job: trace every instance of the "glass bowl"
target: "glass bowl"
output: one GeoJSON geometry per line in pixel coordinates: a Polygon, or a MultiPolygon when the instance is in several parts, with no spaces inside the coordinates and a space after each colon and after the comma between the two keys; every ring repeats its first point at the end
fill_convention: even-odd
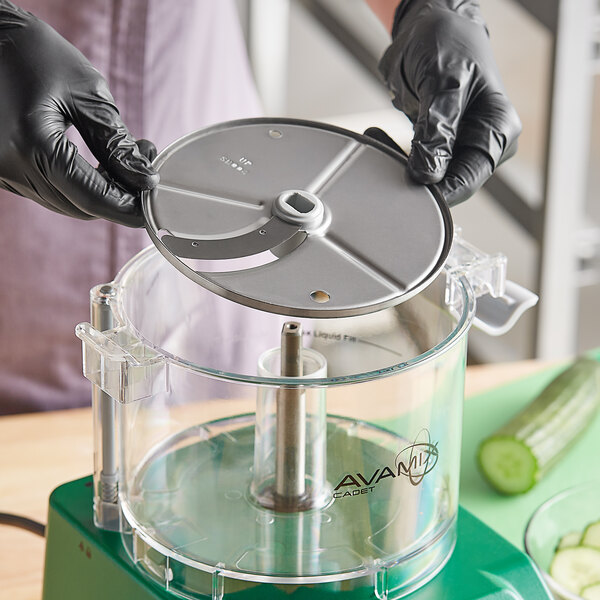
{"type": "Polygon", "coordinates": [[[548,586],[557,600],[582,600],[580,596],[568,590],[553,579],[548,573],[557,546],[561,538],[568,533],[577,531],[582,532],[591,523],[600,520],[600,481],[594,481],[570,488],[557,494],[542,504],[534,513],[528,523],[525,531],[524,544],[527,554],[531,557],[542,574],[548,586]]]}

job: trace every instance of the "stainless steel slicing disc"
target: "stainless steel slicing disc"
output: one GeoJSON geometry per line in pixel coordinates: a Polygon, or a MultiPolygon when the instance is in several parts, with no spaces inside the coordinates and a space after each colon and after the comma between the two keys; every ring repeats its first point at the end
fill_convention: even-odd
{"type": "Polygon", "coordinates": [[[341,317],[368,313],[402,302],[417,293],[435,277],[446,260],[452,238],[452,223],[447,205],[426,187],[414,183],[407,175],[405,158],[365,136],[327,125],[287,119],[252,119],[221,124],[184,137],[162,152],[154,162],[162,180],[156,189],[143,195],[143,207],[149,234],[161,253],[184,274],[206,288],[235,302],[271,312],[301,317],[341,317]]]}

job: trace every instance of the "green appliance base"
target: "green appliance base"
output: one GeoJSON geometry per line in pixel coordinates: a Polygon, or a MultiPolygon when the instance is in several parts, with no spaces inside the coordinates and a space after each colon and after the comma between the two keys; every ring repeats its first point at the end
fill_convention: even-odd
{"type": "MultiPolygon", "coordinates": [[[[92,477],[87,477],[59,486],[50,497],[44,579],[43,600],[104,600],[108,598],[134,600],[174,600],[178,597],[158,585],[133,564],[125,550],[119,533],[104,531],[94,527],[92,513],[92,477]]],[[[477,599],[510,600],[551,600],[551,596],[528,557],[461,507],[458,518],[458,541],[452,557],[438,575],[420,589],[405,597],[409,600],[473,600],[477,599]]],[[[376,585],[346,591],[332,590],[330,584],[308,586],[256,584],[248,589],[228,593],[215,586],[212,598],[239,600],[258,598],[266,600],[285,599],[324,599],[338,597],[352,599],[371,599],[386,600],[385,595],[376,594],[376,585]]]]}

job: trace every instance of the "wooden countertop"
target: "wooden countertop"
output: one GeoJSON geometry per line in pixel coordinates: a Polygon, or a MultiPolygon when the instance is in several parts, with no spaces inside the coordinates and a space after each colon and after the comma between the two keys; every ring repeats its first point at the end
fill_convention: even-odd
{"type": "MultiPolygon", "coordinates": [[[[54,488],[63,483],[91,473],[93,462],[91,409],[87,408],[73,410],[0,417],[0,512],[15,513],[46,522],[48,496],[54,488]]],[[[21,529],[0,526],[0,600],[40,600],[41,596],[44,553],[44,542],[42,538],[21,529]]],[[[466,393],[467,397],[538,371],[549,364],[535,361],[468,367],[466,379],[466,393]]]]}

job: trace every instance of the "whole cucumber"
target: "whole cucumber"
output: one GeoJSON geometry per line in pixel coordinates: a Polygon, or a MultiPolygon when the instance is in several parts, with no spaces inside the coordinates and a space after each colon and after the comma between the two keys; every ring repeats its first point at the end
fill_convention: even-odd
{"type": "Polygon", "coordinates": [[[504,494],[517,494],[525,492],[533,487],[579,437],[591,422],[600,404],[600,363],[587,358],[581,358],[560,374],[525,408],[502,427],[480,444],[478,452],[478,463],[480,471],[493,488],[504,494]]]}

